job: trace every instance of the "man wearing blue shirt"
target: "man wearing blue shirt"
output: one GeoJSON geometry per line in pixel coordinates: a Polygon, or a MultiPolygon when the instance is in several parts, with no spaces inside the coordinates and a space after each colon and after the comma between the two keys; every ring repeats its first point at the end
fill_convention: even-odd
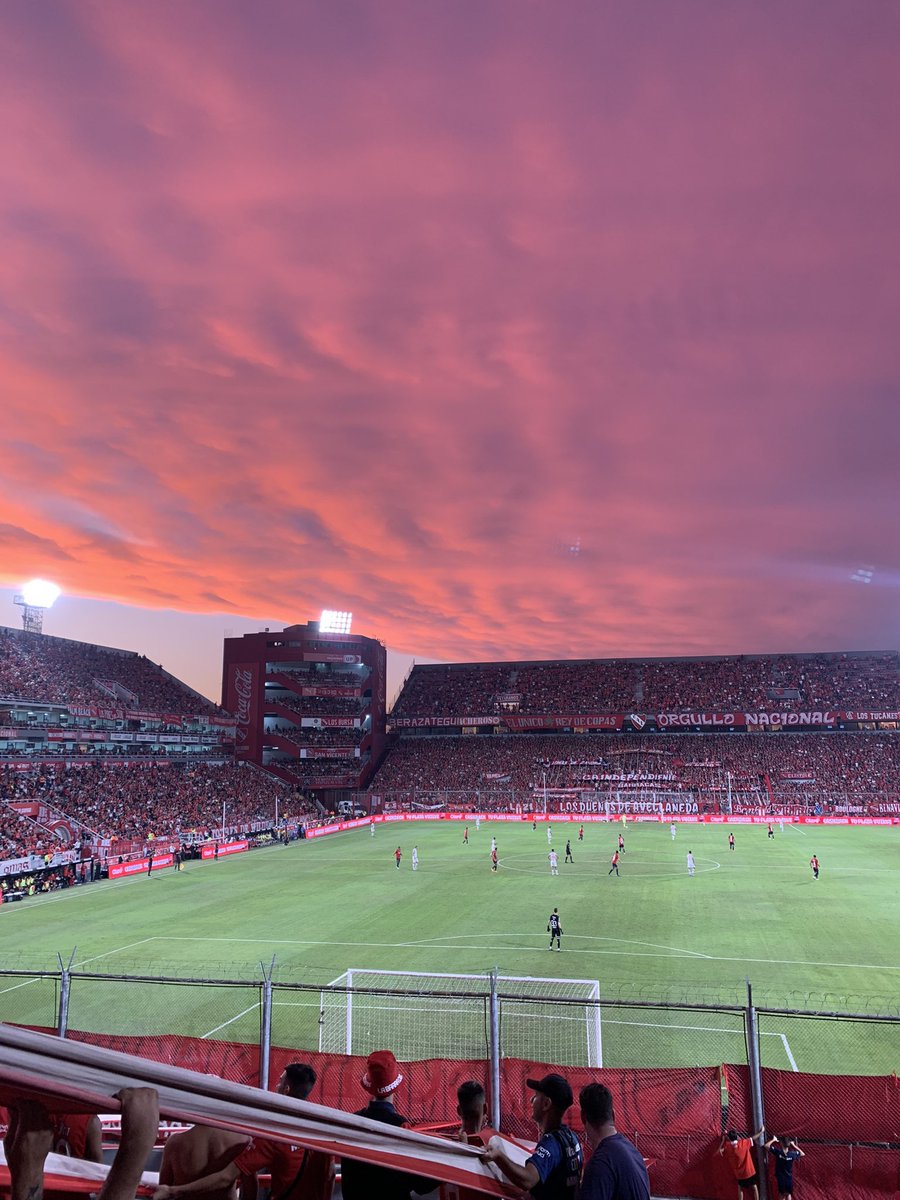
{"type": "Polygon", "coordinates": [[[615,1128],[612,1095],[606,1087],[595,1082],[582,1089],[579,1096],[581,1115],[589,1145],[594,1149],[586,1165],[578,1200],[650,1200],[649,1178],[643,1158],[637,1148],[615,1128]]]}
{"type": "Polygon", "coordinates": [[[786,1136],[779,1138],[773,1137],[765,1142],[765,1146],[774,1160],[777,1188],[781,1200],[792,1200],[793,1190],[793,1170],[794,1162],[804,1156],[796,1141],[786,1136]]]}
{"type": "Polygon", "coordinates": [[[573,1093],[567,1081],[559,1074],[549,1074],[538,1080],[525,1080],[532,1093],[532,1118],[542,1134],[533,1153],[522,1166],[515,1163],[498,1147],[488,1146],[481,1154],[482,1161],[495,1163],[506,1178],[537,1200],[574,1200],[577,1193],[583,1160],[581,1146],[576,1134],[563,1121],[564,1115],[573,1102],[573,1093]]]}

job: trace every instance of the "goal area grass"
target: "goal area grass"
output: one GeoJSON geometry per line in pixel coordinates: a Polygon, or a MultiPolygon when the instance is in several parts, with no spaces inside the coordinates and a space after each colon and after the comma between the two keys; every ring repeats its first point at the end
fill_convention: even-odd
{"type": "MultiPolygon", "coordinates": [[[[551,875],[546,825],[482,820],[480,830],[455,821],[397,822],[368,827],[130,879],[77,888],[0,907],[0,1020],[53,1026],[58,998],[58,967],[74,953],[69,1022],[71,1030],[160,1035],[168,1033],[252,1043],[259,1039],[259,988],[250,985],[274,959],[273,1043],[309,1049],[322,1046],[322,989],[348,972],[391,971],[417,981],[404,991],[445,991],[418,973],[476,977],[472,992],[487,992],[487,973],[526,978],[518,987],[538,999],[508,1009],[501,1032],[505,1054],[575,1063],[593,1026],[587,993],[557,981],[598,981],[603,1064],[619,1066],[711,1065],[746,1060],[741,1016],[723,1006],[745,1004],[747,977],[761,1007],[900,1015],[900,827],[777,827],[771,840],[764,826],[677,825],[674,840],[668,823],[585,824],[585,841],[577,841],[578,823],[551,825],[560,874],[551,875]],[[559,909],[562,950],[549,950],[548,916],[559,909]],[[618,875],[608,873],[619,832],[626,838],[618,875]],[[142,980],[84,978],[85,973],[142,976],[142,980]],[[499,869],[491,871],[490,838],[497,838],[499,869]],[[816,881],[808,863],[814,853],[822,866],[816,881]],[[200,987],[195,979],[219,979],[220,986],[200,987]],[[695,874],[688,875],[687,852],[694,854],[695,874]],[[567,837],[575,862],[564,861],[567,837]],[[153,983],[147,976],[186,981],[153,983]],[[641,1007],[660,1000],[673,1008],[641,1007]]],[[[760,1013],[762,1064],[789,1070],[885,1074],[899,1069],[897,1025],[760,1013]]],[[[411,1057],[463,1057],[485,1043],[486,1007],[477,997],[464,1021],[430,996],[411,1001],[401,995],[357,1010],[358,1052],[403,1021],[411,1057]]],[[[366,975],[365,986],[395,992],[394,979],[385,988],[366,975]]]]}

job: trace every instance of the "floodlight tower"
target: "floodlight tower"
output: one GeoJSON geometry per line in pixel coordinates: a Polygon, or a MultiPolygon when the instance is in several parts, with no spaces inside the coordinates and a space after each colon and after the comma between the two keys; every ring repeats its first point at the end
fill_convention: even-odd
{"type": "Polygon", "coordinates": [[[22,608],[23,629],[27,632],[41,634],[42,630],[44,612],[52,606],[61,594],[61,589],[56,585],[43,579],[34,579],[24,585],[22,592],[14,595],[14,603],[22,608]]]}

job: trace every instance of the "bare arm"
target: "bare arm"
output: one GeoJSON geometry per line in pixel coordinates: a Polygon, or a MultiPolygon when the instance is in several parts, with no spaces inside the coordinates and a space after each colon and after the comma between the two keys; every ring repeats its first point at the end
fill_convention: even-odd
{"type": "Polygon", "coordinates": [[[10,1109],[10,1127],[4,1145],[11,1178],[11,1200],[42,1200],[44,1163],[52,1145],[52,1128],[48,1113],[42,1104],[34,1101],[23,1101],[10,1109]]]}
{"type": "Polygon", "coordinates": [[[522,1190],[529,1191],[540,1182],[540,1176],[536,1167],[530,1162],[520,1165],[514,1162],[498,1147],[487,1146],[480,1155],[480,1160],[487,1163],[494,1162],[507,1179],[522,1190]]]}
{"type": "Polygon", "coordinates": [[[124,1088],[116,1095],[122,1106],[120,1145],[99,1195],[100,1200],[133,1200],[149,1155],[155,1144],[159,1126],[158,1094],[151,1088],[124,1088]]]}
{"type": "Polygon", "coordinates": [[[191,1182],[180,1184],[161,1185],[154,1193],[153,1200],[173,1200],[177,1197],[202,1194],[228,1188],[239,1178],[240,1172],[237,1166],[232,1162],[217,1172],[200,1178],[191,1182]]]}
{"type": "Polygon", "coordinates": [[[99,1116],[93,1115],[88,1123],[86,1134],[86,1140],[84,1157],[87,1162],[103,1163],[102,1128],[99,1116]]]}

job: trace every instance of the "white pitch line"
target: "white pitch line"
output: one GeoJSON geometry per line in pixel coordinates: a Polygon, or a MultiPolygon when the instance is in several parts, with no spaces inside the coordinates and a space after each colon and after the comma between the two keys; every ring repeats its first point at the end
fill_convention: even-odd
{"type": "Polygon", "coordinates": [[[777,1035],[781,1038],[787,1056],[793,1072],[798,1072],[799,1070],[793,1055],[790,1049],[786,1035],[782,1033],[777,1035]]]}
{"type": "MultiPolygon", "coordinates": [[[[370,948],[404,948],[408,943],[389,943],[349,941],[270,939],[258,937],[249,938],[219,938],[158,935],[155,940],[168,941],[204,942],[208,944],[227,943],[250,943],[257,945],[338,946],[370,948]]],[[[788,960],[707,955],[706,959],[710,961],[740,963],[756,963],[764,965],[800,965],[839,969],[865,969],[900,972],[900,965],[829,962],[810,960],[788,960]]],[[[679,955],[611,950],[598,950],[582,949],[576,953],[603,956],[645,957],[670,959],[680,957],[693,959],[697,957],[695,952],[679,955]]],[[[469,950],[490,951],[507,950],[519,953],[530,950],[532,946],[510,946],[487,944],[483,941],[477,944],[441,945],[441,950],[469,950]]],[[[534,939],[535,934],[505,934],[497,936],[519,936],[534,939]]],[[[590,935],[572,935],[586,938],[590,935]]]]}
{"type": "Polygon", "coordinates": [[[0,994],[5,994],[14,990],[39,982],[41,977],[34,977],[6,988],[0,989],[0,994]]]}
{"type": "Polygon", "coordinates": [[[253,1004],[227,1021],[217,1026],[205,1034],[201,1035],[201,1039],[207,1039],[217,1032],[225,1028],[249,1013],[258,1009],[258,1004],[253,1004]]]}
{"type": "Polygon", "coordinates": [[[104,953],[83,959],[73,964],[73,967],[80,967],[92,962],[100,960],[158,939],[154,936],[150,936],[133,943],[122,946],[104,953]]]}

